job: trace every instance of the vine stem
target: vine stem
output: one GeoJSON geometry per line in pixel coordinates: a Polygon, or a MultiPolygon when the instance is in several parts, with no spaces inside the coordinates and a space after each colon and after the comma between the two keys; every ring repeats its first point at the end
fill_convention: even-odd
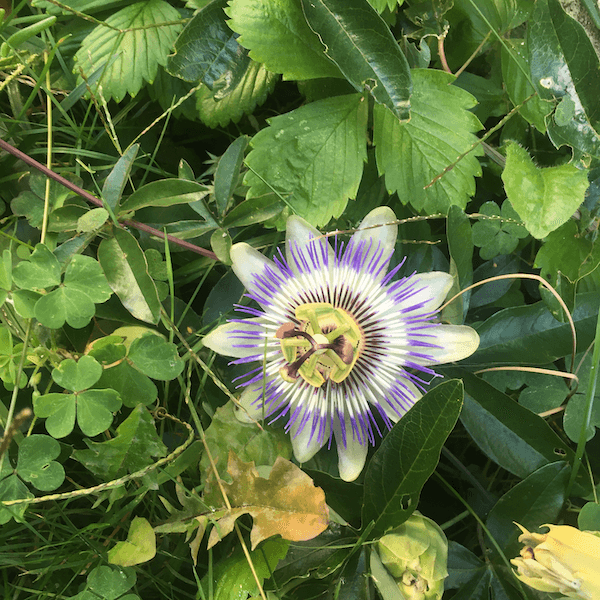
{"type": "MultiPolygon", "coordinates": [[[[63,177],[16,148],[4,140],[0,139],[0,148],[11,154],[42,173],[48,177],[54,180],[92,204],[99,207],[103,207],[103,201],[63,177]]],[[[195,253],[217,261],[219,260],[215,253],[186,241],[165,233],[146,224],[131,220],[122,220],[121,224],[150,234],[161,239],[165,239],[174,244],[195,253]]]]}

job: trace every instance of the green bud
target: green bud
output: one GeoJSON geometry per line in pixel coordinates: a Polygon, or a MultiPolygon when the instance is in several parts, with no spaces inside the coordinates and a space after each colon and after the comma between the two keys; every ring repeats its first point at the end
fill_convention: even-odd
{"type": "Polygon", "coordinates": [[[415,511],[406,522],[381,538],[377,545],[377,551],[382,563],[395,580],[402,596],[407,600],[440,600],[444,590],[444,580],[447,576],[447,564],[448,542],[441,528],[433,521],[415,511]]]}

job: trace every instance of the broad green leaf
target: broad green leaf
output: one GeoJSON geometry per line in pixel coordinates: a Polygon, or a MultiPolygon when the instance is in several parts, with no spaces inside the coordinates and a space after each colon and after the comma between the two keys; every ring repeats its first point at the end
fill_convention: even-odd
{"type": "Polygon", "coordinates": [[[138,404],[127,418],[117,427],[117,435],[112,439],[105,442],[94,442],[90,440],[85,440],[89,450],[75,450],[72,456],[92,472],[106,481],[111,480],[142,469],[153,462],[152,457],[161,457],[166,456],[167,452],[156,431],[153,418],[143,405],[138,404]]]}
{"type": "Polygon", "coordinates": [[[77,361],[70,359],[63,360],[52,372],[52,378],[58,385],[68,390],[78,392],[92,387],[100,378],[102,374],[102,366],[92,357],[88,355],[84,355],[77,361]]]}
{"type": "Polygon", "coordinates": [[[84,327],[88,324],[95,314],[95,309],[94,302],[90,299],[88,295],[81,291],[64,287],[59,287],[48,294],[41,297],[35,305],[35,316],[42,325],[51,329],[59,329],[64,325],[65,321],[72,327],[76,329],[84,327]]]}
{"type": "MultiPolygon", "coordinates": [[[[286,540],[299,541],[312,539],[327,528],[329,515],[323,490],[315,487],[311,479],[298,467],[281,457],[277,458],[272,468],[268,479],[260,478],[253,462],[243,463],[231,449],[229,454],[228,471],[233,480],[231,484],[222,482],[232,509],[224,509],[225,514],[218,520],[209,537],[208,546],[210,548],[232,531],[237,518],[244,514],[250,514],[253,518],[253,525],[250,535],[252,550],[262,541],[274,535],[280,535],[286,540]]],[[[205,500],[209,505],[221,507],[223,502],[219,489],[213,480],[209,489],[205,489],[205,500]]]]}
{"type": "Polygon", "coordinates": [[[282,201],[275,196],[270,195],[262,198],[260,197],[252,198],[242,202],[233,208],[226,216],[223,221],[223,227],[227,228],[234,227],[241,227],[258,223],[263,222],[280,214],[285,207],[282,201]]]}
{"type": "Polygon", "coordinates": [[[573,459],[574,453],[541,417],[534,414],[483,380],[457,367],[446,367],[443,372],[450,376],[462,378],[465,386],[465,400],[461,417],[461,421],[471,437],[484,453],[492,460],[508,471],[523,479],[547,463],[573,459]]]}
{"type": "Polygon", "coordinates": [[[2,253],[0,260],[0,289],[9,291],[12,287],[12,258],[11,253],[8,249],[4,249],[2,253]]]}
{"type": "MultiPolygon", "coordinates": [[[[80,69],[84,76],[90,76],[98,66],[108,62],[112,56],[116,54],[116,60],[106,66],[101,78],[102,92],[106,99],[114,99],[119,103],[128,93],[134,97],[146,82],[152,83],[157,73],[159,65],[165,65],[169,53],[181,28],[177,22],[181,19],[179,12],[164,0],[148,0],[129,5],[110,15],[102,24],[97,26],[83,41],[75,57],[74,73],[79,74],[80,69]]],[[[77,82],[83,81],[80,74],[77,82]]]]}
{"type": "Polygon", "coordinates": [[[249,136],[240,136],[231,144],[220,158],[215,172],[214,181],[214,194],[216,203],[220,214],[224,215],[235,189],[238,184],[240,177],[240,169],[242,165],[245,151],[248,145],[249,136]]]}
{"type": "Polygon", "coordinates": [[[147,334],[134,340],[131,345],[128,353],[128,357],[136,367],[143,373],[151,378],[166,381],[174,379],[182,373],[184,366],[184,362],[178,355],[176,346],[172,343],[159,336],[152,334],[147,334]]]}
{"type": "Polygon", "coordinates": [[[78,218],[77,225],[77,231],[80,233],[86,233],[98,230],[109,218],[109,212],[104,208],[99,207],[94,209],[89,210],[85,214],[78,218]]]}
{"type": "Polygon", "coordinates": [[[448,576],[443,583],[446,590],[455,589],[459,588],[474,577],[478,571],[484,566],[482,560],[465,547],[454,541],[449,540],[448,547],[448,576]]]}
{"type": "Polygon", "coordinates": [[[152,404],[156,399],[158,395],[158,390],[154,383],[145,375],[134,368],[125,360],[114,366],[103,371],[103,375],[95,385],[96,388],[103,389],[113,389],[119,394],[124,406],[131,408],[140,403],[146,406],[152,404]]]}
{"type": "Polygon", "coordinates": [[[273,89],[278,79],[277,75],[267,70],[263,64],[251,60],[238,84],[224,95],[219,92],[212,91],[206,86],[202,86],[196,95],[196,103],[198,114],[203,123],[212,128],[224,127],[231,122],[237,123],[245,114],[251,114],[255,107],[264,103],[268,95],[273,89]]]}
{"type": "Polygon", "coordinates": [[[144,254],[136,240],[131,234],[121,229],[114,229],[113,237],[102,241],[98,250],[98,259],[111,288],[116,293],[127,310],[136,318],[151,323],[157,323],[160,317],[160,304],[155,285],[147,271],[147,265],[144,254]]]}
{"type": "MultiPolygon", "coordinates": [[[[33,498],[34,496],[18,477],[13,474],[0,480],[0,501],[8,501],[29,498],[33,498]]],[[[0,525],[6,524],[13,518],[19,521],[22,519],[27,509],[27,504],[16,505],[6,507],[0,504],[0,525]]]]}
{"type": "Polygon", "coordinates": [[[268,70],[275,73],[282,73],[284,79],[295,80],[302,80],[326,77],[340,77],[340,71],[325,55],[325,49],[318,37],[309,27],[302,11],[301,0],[232,0],[226,12],[230,19],[228,26],[239,35],[238,42],[250,51],[250,57],[260,63],[264,63],[268,70]]]}
{"type": "Polygon", "coordinates": [[[581,531],[600,531],[600,505],[594,502],[587,502],[582,508],[578,516],[578,526],[581,531]]]}
{"type": "MultiPolygon", "coordinates": [[[[525,74],[529,72],[529,65],[527,61],[527,50],[525,40],[519,39],[505,39],[501,52],[503,82],[512,104],[518,106],[531,96],[535,91],[525,74]]],[[[520,115],[541,133],[546,133],[546,117],[552,110],[552,103],[543,100],[537,95],[530,99],[518,110],[520,115]]]]}
{"type": "MultiPolygon", "coordinates": [[[[206,442],[209,446],[218,471],[222,476],[226,472],[229,450],[233,450],[240,459],[245,462],[253,462],[257,465],[273,465],[278,455],[286,459],[291,459],[291,443],[288,435],[281,429],[259,429],[257,425],[239,422],[235,417],[232,403],[228,402],[225,406],[218,408],[213,417],[210,425],[205,432],[206,442]]],[[[203,454],[200,464],[201,473],[207,473],[210,468],[210,463],[208,456],[203,454]]]]}
{"type": "Polygon", "coordinates": [[[118,393],[114,390],[110,389],[92,389],[77,394],[77,422],[82,432],[89,437],[94,437],[109,428],[113,421],[113,414],[121,408],[122,403],[118,393]]]}
{"type": "Polygon", "coordinates": [[[237,37],[228,26],[224,10],[228,4],[228,0],[215,0],[194,15],[175,42],[175,50],[167,62],[167,70],[171,75],[193,83],[202,82],[211,90],[227,93],[227,89],[236,86],[246,70],[249,60],[246,49],[238,44],[237,37]]]}
{"type": "Polygon", "coordinates": [[[117,543],[115,547],[108,552],[108,559],[109,563],[118,565],[122,567],[132,566],[146,562],[154,558],[156,551],[156,536],[149,522],[144,518],[134,517],[130,525],[126,541],[117,543]]]}
{"type": "Polygon", "coordinates": [[[45,425],[46,429],[51,436],[57,439],[67,436],[72,432],[75,424],[76,410],[76,397],[72,394],[52,393],[33,398],[33,406],[36,417],[47,418],[45,425]]]}
{"type": "Polygon", "coordinates": [[[254,572],[258,576],[261,586],[265,579],[271,578],[279,561],[285,557],[289,546],[289,542],[281,539],[270,539],[263,543],[257,550],[249,552],[254,571],[250,568],[248,560],[240,548],[236,548],[232,553],[215,565],[213,570],[205,575],[201,581],[202,592],[205,598],[209,598],[210,590],[213,591],[212,600],[246,600],[249,594],[252,599],[259,598],[254,572]]]}
{"type": "Polygon", "coordinates": [[[554,102],[567,99],[572,111],[567,117],[557,109],[553,116],[546,119],[548,135],[557,148],[565,144],[573,147],[575,159],[587,155],[600,157],[600,107],[597,100],[600,95],[600,74],[597,69],[598,57],[585,31],[579,23],[565,13],[558,0],[538,0],[527,30],[528,36],[529,61],[533,83],[540,98],[554,102]]]}
{"type": "Polygon", "coordinates": [[[488,515],[486,525],[491,534],[503,550],[507,557],[517,556],[521,547],[517,540],[521,532],[514,523],[518,523],[529,530],[535,530],[541,523],[552,523],[556,521],[566,499],[565,495],[571,469],[567,463],[559,461],[544,465],[513,487],[500,498],[488,515]]]}
{"type": "Polygon", "coordinates": [[[178,179],[164,179],[149,183],[138,189],[121,204],[120,210],[120,214],[150,206],[159,207],[167,207],[178,204],[186,204],[199,201],[203,199],[209,195],[210,191],[207,187],[194,181],[189,181],[178,179]]]}
{"type": "Polygon", "coordinates": [[[43,244],[37,244],[34,250],[27,260],[22,261],[13,268],[13,279],[15,284],[20,288],[30,290],[40,290],[60,284],[60,265],[57,259],[47,246],[43,244]]]}
{"type": "Polygon", "coordinates": [[[76,290],[86,294],[94,303],[101,303],[106,301],[112,295],[112,291],[108,283],[99,263],[91,257],[82,255],[75,255],[71,260],[65,272],[64,279],[64,285],[70,290],[76,290]]]}
{"type": "Polygon", "coordinates": [[[245,160],[250,170],[243,181],[248,187],[247,199],[272,195],[282,196],[286,204],[296,213],[314,225],[324,225],[342,213],[349,198],[355,197],[367,156],[366,151],[367,102],[360,94],[329,98],[309,104],[284,115],[277,116],[269,121],[269,126],[258,133],[251,141],[252,150],[245,160]]]}
{"type": "Polygon", "coordinates": [[[374,113],[373,136],[379,173],[385,175],[386,187],[390,193],[396,192],[402,204],[409,204],[418,211],[447,213],[450,206],[457,205],[464,209],[469,199],[475,192],[475,177],[482,173],[477,157],[482,154],[481,146],[477,146],[464,157],[429,188],[423,188],[456,161],[461,154],[470,150],[477,139],[474,133],[482,127],[479,121],[469,110],[475,103],[475,99],[467,92],[451,84],[454,80],[453,76],[442,71],[418,69],[412,71],[413,93],[411,100],[411,120],[402,124],[387,108],[375,104],[374,113]]]}
{"type": "Polygon", "coordinates": [[[52,491],[61,485],[65,477],[65,472],[63,466],[54,460],[61,453],[60,445],[55,439],[44,435],[34,434],[23,439],[19,445],[19,451],[17,465],[17,474],[24,480],[30,483],[36,488],[42,491],[52,491]]]}
{"type": "Polygon", "coordinates": [[[132,144],[119,159],[109,174],[104,182],[102,190],[102,197],[105,203],[114,211],[118,205],[124,189],[130,175],[139,148],[139,144],[132,144]]]}
{"type": "Polygon", "coordinates": [[[231,237],[227,231],[222,229],[217,229],[212,234],[210,242],[212,250],[220,261],[226,265],[230,265],[231,263],[230,252],[232,244],[231,237]]]}
{"type": "Polygon", "coordinates": [[[369,463],[365,476],[362,521],[364,527],[374,521],[371,537],[378,537],[388,529],[402,524],[417,507],[422,487],[437,466],[442,446],[456,424],[462,406],[463,388],[460,381],[452,380],[438,385],[419,400],[385,437],[381,445],[369,463]]]}
{"type": "Polygon", "coordinates": [[[136,584],[136,572],[132,569],[123,569],[110,567],[106,565],[102,565],[92,570],[87,579],[86,591],[89,590],[90,595],[83,600],[90,600],[98,598],[105,600],[134,600],[139,597],[136,595],[128,595],[122,598],[122,596],[136,584]]]}
{"type": "Polygon", "coordinates": [[[572,165],[562,165],[544,168],[537,167],[532,160],[527,151],[514,142],[509,142],[506,147],[507,154],[506,163],[502,176],[507,196],[529,231],[534,237],[541,239],[567,221],[582,203],[589,184],[586,170],[581,170],[572,165]]]}
{"type": "Polygon", "coordinates": [[[410,69],[406,58],[387,25],[373,8],[363,0],[302,0],[302,7],[308,24],[317,35],[325,47],[325,54],[338,66],[340,70],[357,91],[362,92],[366,89],[378,103],[385,105],[402,121],[408,120],[410,113],[410,99],[412,88],[410,69]]]}
{"type": "Polygon", "coordinates": [[[384,11],[387,7],[389,10],[393,10],[397,6],[403,5],[403,0],[368,0],[369,4],[376,10],[380,13],[384,11]]]}

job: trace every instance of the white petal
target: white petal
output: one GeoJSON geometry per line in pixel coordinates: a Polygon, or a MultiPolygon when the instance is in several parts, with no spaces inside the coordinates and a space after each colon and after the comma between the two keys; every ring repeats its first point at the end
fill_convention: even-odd
{"type": "Polygon", "coordinates": [[[264,276],[267,269],[278,270],[273,262],[248,244],[242,242],[233,245],[230,251],[230,255],[232,262],[232,268],[238,278],[243,284],[246,289],[252,293],[257,292],[255,281],[255,276],[264,276]]]}
{"type": "MultiPolygon", "coordinates": [[[[407,378],[403,378],[401,387],[406,388],[406,394],[411,398],[412,406],[424,395],[421,390],[407,378]]],[[[380,405],[390,420],[394,423],[398,422],[405,413],[399,415],[397,411],[393,407],[395,405],[393,398],[390,397],[391,404],[384,398],[379,401],[380,405]]]]}
{"type": "Polygon", "coordinates": [[[341,478],[345,481],[353,481],[360,475],[365,463],[368,451],[368,446],[365,440],[362,444],[354,437],[350,423],[346,421],[345,426],[346,447],[344,445],[340,425],[336,423],[334,427],[338,456],[338,466],[341,478]]]}
{"type": "Polygon", "coordinates": [[[363,264],[367,267],[376,253],[382,257],[377,261],[377,270],[383,265],[377,277],[378,279],[383,278],[395,247],[398,228],[396,224],[390,224],[396,221],[396,216],[390,207],[383,206],[375,209],[368,213],[359,226],[358,231],[354,233],[350,241],[350,245],[355,248],[363,241],[368,247],[370,244],[370,249],[364,259],[363,264]]]}
{"type": "Polygon", "coordinates": [[[243,319],[244,323],[236,322],[232,322],[224,324],[216,328],[202,339],[203,345],[221,355],[242,358],[264,353],[264,339],[263,335],[266,335],[266,330],[262,319],[243,319]],[[248,331],[251,334],[258,334],[244,336],[244,331],[248,331]]]}
{"type": "Polygon", "coordinates": [[[263,395],[263,382],[258,382],[245,388],[239,399],[239,405],[235,405],[234,412],[235,416],[240,422],[247,423],[253,423],[263,420],[264,414],[262,401],[255,402],[263,395]]]}
{"type": "Polygon", "coordinates": [[[423,306],[409,314],[414,315],[428,313],[434,311],[442,305],[453,283],[453,278],[450,274],[442,272],[417,273],[410,278],[411,287],[418,291],[399,304],[402,309],[412,305],[423,303],[423,306]]]}
{"type": "Polygon", "coordinates": [[[320,264],[324,264],[323,254],[327,254],[329,265],[333,264],[334,258],[334,252],[327,240],[319,231],[300,217],[296,216],[292,216],[288,218],[286,225],[286,251],[287,263],[297,276],[300,272],[293,255],[303,254],[307,258],[309,255],[309,250],[313,251],[316,250],[316,256],[320,264]]]}
{"type": "Polygon", "coordinates": [[[413,359],[419,364],[426,365],[433,365],[446,363],[461,360],[471,355],[477,350],[480,340],[478,333],[470,327],[462,325],[441,325],[427,329],[427,342],[441,347],[437,348],[427,348],[423,349],[423,353],[432,356],[431,360],[417,358],[413,359]]]}
{"type": "Polygon", "coordinates": [[[299,463],[304,463],[311,459],[323,446],[329,438],[329,433],[327,430],[320,441],[317,431],[312,432],[312,427],[310,421],[299,431],[299,425],[295,424],[290,428],[290,433],[294,456],[299,463]]]}

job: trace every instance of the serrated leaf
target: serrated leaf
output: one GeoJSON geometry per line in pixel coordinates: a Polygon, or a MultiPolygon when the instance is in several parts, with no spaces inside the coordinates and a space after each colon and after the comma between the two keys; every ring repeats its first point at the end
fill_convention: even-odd
{"type": "Polygon", "coordinates": [[[554,102],[568,97],[573,109],[569,119],[559,113],[547,118],[548,135],[557,148],[565,144],[573,147],[575,159],[587,155],[600,156],[600,108],[597,100],[600,95],[600,74],[597,67],[598,59],[595,51],[583,27],[565,12],[558,0],[538,0],[527,30],[528,36],[529,61],[533,83],[540,98],[554,102]]]}
{"type": "Polygon", "coordinates": [[[373,521],[372,537],[379,537],[388,529],[402,524],[416,508],[422,487],[437,466],[442,446],[455,425],[461,410],[463,395],[462,383],[456,379],[439,385],[423,396],[389,432],[368,465],[365,477],[362,521],[364,527],[373,521]]]}
{"type": "Polygon", "coordinates": [[[367,101],[360,95],[350,95],[330,98],[315,102],[270,120],[268,127],[257,134],[251,141],[252,150],[245,160],[250,169],[243,182],[250,187],[246,198],[270,196],[276,191],[295,212],[314,225],[324,225],[333,217],[339,216],[346,206],[348,199],[355,197],[367,156],[366,149],[367,101]]]}
{"type": "Polygon", "coordinates": [[[231,122],[237,123],[244,115],[252,113],[255,107],[264,103],[268,95],[273,89],[278,79],[277,75],[267,70],[263,64],[251,60],[238,84],[225,95],[212,91],[207,86],[202,86],[196,95],[196,104],[199,116],[203,123],[210,127],[224,127],[231,122]]]}
{"type": "Polygon", "coordinates": [[[65,272],[63,284],[70,290],[77,290],[85,294],[95,303],[103,303],[112,295],[112,291],[108,283],[99,263],[91,257],[82,255],[75,255],[71,260],[65,272]]]}
{"type": "Polygon", "coordinates": [[[475,105],[475,99],[467,92],[451,84],[455,77],[442,71],[417,69],[412,71],[413,93],[411,100],[411,121],[402,124],[387,108],[380,105],[374,106],[374,139],[378,171],[385,176],[386,187],[390,193],[396,192],[401,202],[410,205],[418,211],[447,213],[450,205],[457,205],[464,209],[469,199],[475,192],[475,177],[482,173],[477,157],[483,153],[478,145],[430,187],[423,188],[453,163],[478,140],[473,133],[481,128],[479,121],[468,109],[475,105]]]}
{"type": "Polygon", "coordinates": [[[65,472],[63,466],[54,460],[60,453],[60,445],[55,439],[44,435],[34,434],[25,438],[19,445],[19,451],[17,465],[17,473],[24,480],[30,483],[36,488],[42,491],[52,491],[61,485],[65,477],[65,472]]]}
{"type": "Polygon", "coordinates": [[[183,372],[184,362],[178,355],[176,346],[172,343],[159,336],[152,334],[147,334],[134,340],[131,345],[128,353],[128,357],[136,367],[143,373],[151,378],[166,381],[174,379],[183,372]]]}
{"type": "Polygon", "coordinates": [[[223,92],[230,88],[236,86],[246,70],[249,60],[246,49],[238,44],[237,37],[226,23],[226,15],[224,11],[228,4],[228,0],[215,0],[194,15],[175,42],[175,52],[169,58],[166,69],[170,74],[189,82],[203,82],[210,90],[223,92]]]}
{"type": "Polygon", "coordinates": [[[98,250],[98,259],[112,290],[116,293],[127,310],[136,318],[151,323],[157,323],[160,317],[160,304],[154,282],[149,275],[145,256],[135,238],[129,233],[120,229],[115,229],[113,233],[114,237],[102,241],[98,250]]]}
{"type": "Polygon", "coordinates": [[[253,518],[253,525],[250,537],[253,551],[261,541],[278,534],[285,539],[292,541],[308,540],[316,536],[327,528],[329,513],[324,493],[320,488],[315,488],[311,479],[296,466],[281,457],[276,459],[268,479],[259,476],[253,462],[244,463],[231,450],[227,469],[233,480],[232,484],[222,483],[228,496],[232,508],[225,511],[225,515],[219,519],[209,538],[208,547],[212,547],[233,529],[236,519],[244,514],[250,514],[253,518]]]}
{"type": "Polygon", "coordinates": [[[152,457],[162,457],[167,455],[166,448],[157,434],[152,416],[143,405],[139,404],[131,411],[129,416],[117,428],[117,436],[105,442],[94,442],[90,440],[85,440],[89,450],[77,450],[73,451],[73,457],[96,475],[108,481],[142,469],[152,463],[152,457]]]}
{"type": "Polygon", "coordinates": [[[302,7],[308,24],[317,35],[325,47],[325,54],[338,66],[340,70],[357,91],[362,92],[366,89],[378,103],[385,105],[402,121],[409,120],[412,86],[409,66],[406,58],[392,34],[388,26],[371,6],[363,0],[302,0],[302,7]]]}
{"type": "Polygon", "coordinates": [[[318,37],[309,27],[303,14],[300,0],[232,0],[226,12],[230,19],[228,26],[239,35],[238,42],[250,51],[250,57],[260,63],[264,63],[268,70],[275,73],[282,73],[284,79],[295,80],[302,80],[326,77],[340,77],[340,71],[324,54],[325,49],[318,37]]]}
{"type": "Polygon", "coordinates": [[[589,184],[586,170],[581,170],[572,165],[564,165],[542,168],[536,166],[527,151],[514,142],[509,142],[506,147],[507,151],[506,165],[502,174],[502,178],[508,198],[530,233],[540,240],[567,221],[582,203],[589,184]]]}
{"type": "MultiPolygon", "coordinates": [[[[116,59],[106,67],[101,78],[103,95],[107,100],[113,98],[119,103],[128,93],[134,97],[140,90],[144,82],[152,83],[157,74],[159,65],[165,65],[169,53],[181,28],[180,24],[176,23],[181,17],[178,11],[164,0],[148,0],[130,5],[109,16],[103,24],[97,26],[83,41],[75,57],[74,73],[79,74],[81,68],[84,76],[90,76],[98,66],[108,62],[116,54],[116,59]]],[[[82,78],[78,75],[78,83],[82,83],[82,78]]]]}
{"type": "MultiPolygon", "coordinates": [[[[253,424],[242,423],[235,417],[232,402],[228,402],[225,406],[217,408],[210,425],[205,431],[206,443],[211,449],[211,453],[219,473],[225,473],[228,460],[229,450],[233,450],[241,461],[247,462],[251,461],[258,465],[273,465],[278,455],[287,460],[291,458],[292,451],[289,436],[281,429],[259,429],[257,425],[253,424]]],[[[200,471],[206,473],[210,468],[210,461],[205,453],[200,462],[200,471]]]]}
{"type": "Polygon", "coordinates": [[[110,563],[125,567],[136,565],[149,561],[156,555],[156,536],[149,522],[144,518],[134,517],[131,522],[126,541],[117,543],[115,547],[108,552],[108,559],[110,563]]]}
{"type": "Polygon", "coordinates": [[[205,186],[194,181],[189,181],[178,179],[164,179],[149,183],[138,189],[121,204],[120,210],[120,214],[150,206],[157,207],[167,207],[179,204],[186,204],[201,201],[209,195],[210,189],[205,186]]]}
{"type": "Polygon", "coordinates": [[[57,259],[47,246],[43,244],[37,244],[34,250],[27,260],[22,261],[13,268],[13,280],[18,287],[29,290],[40,290],[60,284],[60,265],[57,259]]]}
{"type": "Polygon", "coordinates": [[[77,361],[70,359],[63,360],[52,372],[52,378],[57,384],[66,389],[77,392],[90,388],[99,380],[102,374],[102,366],[92,357],[88,355],[84,355],[77,361]]]}

